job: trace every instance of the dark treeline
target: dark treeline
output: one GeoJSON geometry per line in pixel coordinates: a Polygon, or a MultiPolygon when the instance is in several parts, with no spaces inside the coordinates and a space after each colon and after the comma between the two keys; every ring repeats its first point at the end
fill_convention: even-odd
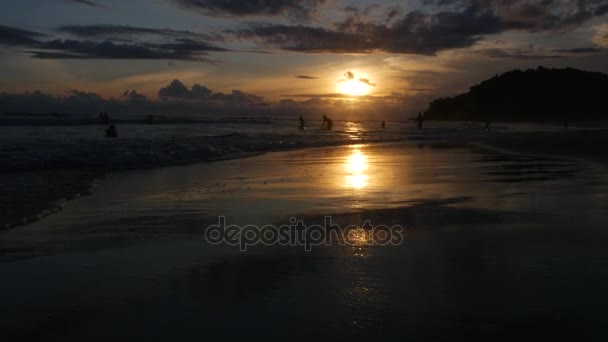
{"type": "Polygon", "coordinates": [[[514,70],[492,78],[470,88],[469,92],[450,98],[444,98],[433,101],[425,113],[425,118],[433,120],[500,121],[514,122],[529,121],[538,122],[608,120],[608,75],[596,72],[583,71],[570,68],[562,69],[550,69],[540,67],[524,71],[514,70]]]}

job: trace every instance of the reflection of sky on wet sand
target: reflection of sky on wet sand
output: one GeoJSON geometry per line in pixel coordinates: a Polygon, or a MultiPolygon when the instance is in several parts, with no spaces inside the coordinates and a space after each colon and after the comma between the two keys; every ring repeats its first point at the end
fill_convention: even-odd
{"type": "MultiPolygon", "coordinates": [[[[341,212],[365,209],[394,208],[412,205],[422,200],[439,200],[453,198],[461,198],[475,205],[488,208],[518,208],[522,206],[538,206],[541,202],[534,198],[544,193],[550,183],[550,191],[559,191],[561,179],[550,179],[545,182],[511,181],[512,176],[496,176],[501,169],[515,162],[475,156],[468,148],[438,148],[401,144],[372,145],[356,144],[357,145],[310,149],[269,154],[244,160],[232,160],[208,164],[140,171],[133,175],[123,174],[115,176],[124,179],[118,192],[138,197],[138,201],[128,204],[153,215],[156,210],[185,210],[202,215],[224,214],[249,224],[268,223],[292,214],[341,212]]],[[[100,188],[97,198],[114,191],[110,188],[100,188]]]]}
{"type": "Polygon", "coordinates": [[[5,317],[15,318],[14,311],[23,312],[24,322],[41,315],[43,323],[48,321],[47,312],[79,313],[94,309],[108,314],[100,326],[140,326],[167,327],[168,337],[186,325],[173,323],[184,320],[200,334],[201,322],[224,333],[233,331],[235,321],[260,336],[274,332],[284,335],[330,329],[343,338],[372,332],[427,341],[472,332],[469,326],[462,327],[464,316],[474,328],[482,321],[492,332],[487,340],[523,326],[529,328],[529,321],[546,322],[540,329],[544,334],[558,326],[562,318],[597,317],[604,309],[606,242],[608,238],[604,228],[608,211],[606,176],[591,168],[568,179],[548,171],[572,168],[563,162],[510,158],[490,153],[473,153],[469,148],[364,144],[275,153],[248,159],[119,174],[100,184],[97,194],[69,203],[66,210],[43,221],[7,232],[0,241],[6,246],[3,257],[21,257],[22,253],[58,254],[3,265],[2,293],[7,293],[5,317]],[[331,212],[335,223],[358,225],[365,218],[376,224],[405,224],[408,233],[404,244],[397,247],[372,246],[365,229],[354,230],[350,245],[313,248],[310,253],[296,248],[275,248],[260,246],[242,253],[232,247],[203,245],[200,234],[206,218],[226,214],[232,224],[267,224],[305,213],[319,216],[331,212]],[[118,249],[115,240],[138,239],[118,249]],[[367,176],[364,183],[347,178],[352,175],[367,176]],[[167,312],[172,312],[175,320],[167,321],[167,312]],[[587,306],[579,311],[568,308],[579,308],[582,301],[587,306]],[[514,321],[503,319],[517,313],[514,321]]]}

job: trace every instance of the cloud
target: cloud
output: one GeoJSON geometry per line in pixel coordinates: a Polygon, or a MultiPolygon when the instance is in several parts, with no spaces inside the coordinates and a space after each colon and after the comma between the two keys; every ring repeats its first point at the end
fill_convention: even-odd
{"type": "Polygon", "coordinates": [[[319,79],[320,78],[315,76],[301,75],[297,75],[294,77],[301,79],[311,80],[315,79],[319,79]]]}
{"type": "Polygon", "coordinates": [[[549,0],[535,1],[511,0],[507,1],[491,0],[484,1],[474,0],[427,1],[435,10],[429,13],[420,11],[412,11],[404,15],[399,20],[394,18],[399,14],[393,14],[393,23],[368,20],[356,9],[349,11],[355,13],[331,27],[272,24],[251,24],[247,27],[228,32],[242,39],[254,40],[266,45],[285,50],[312,53],[370,53],[378,51],[394,53],[433,55],[443,50],[470,47],[482,40],[484,36],[510,31],[524,31],[531,32],[567,30],[578,26],[595,16],[605,14],[604,5],[608,5],[608,0],[585,0],[562,2],[549,0]]]}
{"type": "Polygon", "coordinates": [[[232,0],[168,0],[171,2],[185,9],[208,15],[250,16],[287,16],[298,19],[309,19],[316,11],[317,7],[323,4],[326,0],[258,0],[254,1],[232,0]]]}
{"type": "Polygon", "coordinates": [[[357,79],[356,75],[352,72],[351,71],[347,71],[342,75],[346,78],[338,80],[338,82],[345,82],[349,81],[356,80],[369,86],[375,86],[377,85],[370,80],[371,79],[365,78],[359,78],[357,79]]]}
{"type": "Polygon", "coordinates": [[[138,93],[136,90],[126,90],[123,94],[123,96],[127,98],[131,101],[142,102],[148,101],[147,97],[143,95],[138,93]]]}
{"type": "Polygon", "coordinates": [[[512,41],[500,41],[502,40],[492,41],[486,40],[472,49],[475,54],[493,58],[503,58],[522,61],[560,59],[576,55],[592,54],[600,52],[603,50],[593,47],[552,48],[526,43],[520,43],[512,41]]]}
{"type": "Polygon", "coordinates": [[[600,52],[603,50],[597,48],[591,47],[580,47],[578,48],[574,48],[556,49],[554,50],[555,52],[571,54],[588,54],[600,52]]]}
{"type": "Polygon", "coordinates": [[[136,38],[140,39],[144,36],[158,36],[169,39],[174,38],[200,39],[208,41],[216,41],[223,40],[222,35],[212,34],[207,34],[183,30],[177,30],[165,28],[158,28],[138,27],[126,25],[65,25],[56,29],[60,32],[67,33],[82,38],[113,39],[129,39],[136,38]]]}
{"type": "Polygon", "coordinates": [[[600,24],[602,25],[597,25],[593,27],[594,33],[592,38],[592,42],[597,46],[601,48],[608,48],[608,24],[600,24]]]}
{"type": "Polygon", "coordinates": [[[564,56],[560,54],[551,54],[543,52],[537,53],[525,50],[514,49],[492,48],[487,48],[483,49],[477,49],[474,51],[478,54],[493,58],[504,58],[520,60],[537,60],[548,59],[563,58],[564,56]]]}
{"type": "Polygon", "coordinates": [[[226,94],[219,92],[214,92],[208,88],[195,83],[190,90],[180,80],[175,79],[168,85],[160,89],[158,93],[159,98],[166,100],[194,100],[235,104],[254,104],[263,102],[263,98],[256,95],[246,93],[239,90],[234,90],[230,93],[226,94]]]}
{"type": "Polygon", "coordinates": [[[268,105],[262,97],[237,90],[233,90],[229,93],[215,92],[203,86],[196,84],[188,90],[179,80],[175,80],[158,92],[168,95],[157,100],[152,100],[135,90],[130,89],[122,92],[118,98],[105,98],[95,93],[77,89],[66,90],[62,96],[51,95],[39,91],[20,93],[8,93],[0,92],[0,106],[5,113],[61,113],[79,115],[86,115],[102,109],[112,114],[157,114],[161,115],[174,114],[198,115],[211,110],[218,115],[227,114],[247,115],[261,113],[263,107],[268,105]]]}
{"type": "Polygon", "coordinates": [[[402,13],[400,9],[398,8],[391,8],[386,15],[386,19],[384,20],[388,23],[391,22],[396,18],[402,13]]]}
{"type": "Polygon", "coordinates": [[[359,82],[365,83],[366,84],[370,86],[375,86],[377,85],[369,80],[370,79],[364,78],[359,78],[359,82]]]}
{"type": "Polygon", "coordinates": [[[498,32],[497,26],[494,22],[496,18],[489,16],[469,16],[465,14],[455,13],[446,14],[437,17],[418,12],[412,12],[391,27],[383,24],[342,22],[336,30],[319,27],[290,26],[282,25],[257,25],[237,31],[237,36],[241,38],[258,40],[266,44],[286,50],[311,53],[371,53],[377,51],[396,53],[433,54],[444,49],[466,47],[471,46],[480,39],[478,35],[498,32]]]}
{"type": "Polygon", "coordinates": [[[594,13],[594,15],[599,16],[604,15],[608,13],[608,4],[604,4],[604,5],[599,6],[595,8],[594,13]]]}
{"type": "Polygon", "coordinates": [[[185,39],[180,39],[175,42],[158,44],[150,43],[115,43],[108,41],[98,42],[86,40],[55,40],[46,42],[42,42],[33,46],[36,49],[43,49],[43,51],[33,50],[29,50],[34,58],[89,59],[165,59],[199,61],[210,61],[204,57],[211,51],[228,51],[208,44],[185,39]]]}
{"type": "Polygon", "coordinates": [[[192,91],[185,86],[181,81],[175,79],[167,86],[160,89],[158,94],[160,98],[173,98],[188,99],[192,99],[193,97],[192,91]]]}
{"type": "Polygon", "coordinates": [[[40,40],[47,35],[39,33],[6,26],[0,26],[0,44],[10,46],[24,48],[35,58],[48,59],[155,59],[215,62],[206,57],[209,52],[222,52],[228,50],[197,39],[190,39],[197,34],[186,31],[179,31],[163,29],[159,30],[122,26],[104,26],[79,28],[75,26],[61,28],[66,32],[78,33],[80,37],[88,34],[95,38],[100,35],[121,32],[123,36],[134,34],[138,31],[145,31],[156,34],[164,34],[165,36],[153,41],[132,41],[121,39],[114,41],[107,39],[96,40],[92,39],[64,39],[40,40]]]}
{"type": "Polygon", "coordinates": [[[88,6],[101,8],[105,8],[105,6],[99,4],[91,1],[85,0],[66,0],[66,1],[75,3],[80,4],[86,5],[88,6]]]}
{"type": "Polygon", "coordinates": [[[0,25],[0,45],[17,46],[26,46],[36,44],[38,41],[38,39],[44,37],[45,35],[37,32],[20,29],[18,28],[0,25]]]}

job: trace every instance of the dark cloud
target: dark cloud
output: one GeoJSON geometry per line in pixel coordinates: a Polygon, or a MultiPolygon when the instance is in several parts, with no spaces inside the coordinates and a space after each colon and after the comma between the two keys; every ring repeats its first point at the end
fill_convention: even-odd
{"type": "Polygon", "coordinates": [[[254,1],[232,0],[168,0],[178,5],[183,8],[201,13],[207,15],[213,15],[250,16],[287,16],[299,19],[307,19],[311,17],[319,5],[323,4],[326,0],[258,0],[254,1]]]}
{"type": "MultiPolygon", "coordinates": [[[[121,40],[116,41],[84,39],[85,40],[68,39],[41,40],[45,35],[39,33],[6,26],[0,26],[0,44],[4,45],[25,48],[34,58],[49,59],[161,59],[215,62],[206,58],[209,52],[222,52],[227,50],[202,41],[185,37],[174,37],[170,40],[163,36],[160,40],[150,42],[142,41],[136,42],[121,40]]],[[[76,26],[62,28],[64,31],[78,32],[84,37],[88,31],[94,37],[102,31],[101,27],[105,27],[107,31],[118,32],[122,30],[128,34],[132,34],[139,30],[154,30],[126,26],[122,27],[100,26],[96,30],[91,27],[85,27],[80,32],[76,26]]],[[[177,35],[193,36],[193,33],[185,31],[159,30],[166,35],[173,36],[177,35]]]]}
{"type": "Polygon", "coordinates": [[[477,0],[427,1],[428,5],[437,6],[438,10],[431,13],[412,11],[392,23],[380,23],[368,20],[355,8],[347,8],[347,12],[354,14],[335,24],[333,28],[292,25],[264,25],[254,24],[242,29],[230,32],[243,39],[253,39],[265,44],[287,50],[311,53],[371,53],[375,51],[431,55],[443,50],[470,47],[487,35],[505,32],[513,30],[532,31],[567,30],[579,25],[595,16],[606,12],[604,6],[608,4],[608,0],[582,0],[567,2],[545,0],[533,2],[520,0],[501,1],[497,0],[481,1],[477,0]]]}
{"type": "Polygon", "coordinates": [[[141,39],[144,35],[157,36],[169,39],[172,38],[179,38],[196,39],[210,41],[214,41],[223,40],[222,36],[217,34],[206,34],[184,30],[176,30],[165,28],[159,28],[137,27],[126,25],[66,25],[56,29],[60,32],[67,33],[82,38],[113,39],[130,39],[135,37],[141,39]]]}
{"type": "Polygon", "coordinates": [[[297,75],[294,77],[301,79],[305,79],[310,80],[314,79],[318,79],[320,78],[315,76],[301,75],[297,75]]]}
{"type": "Polygon", "coordinates": [[[563,58],[566,57],[562,54],[538,52],[532,52],[524,50],[518,49],[486,48],[488,49],[483,49],[475,50],[478,54],[493,58],[505,58],[519,60],[532,60],[555,59],[563,58]]]}
{"type": "Polygon", "coordinates": [[[123,94],[123,96],[127,98],[131,101],[142,102],[148,101],[147,97],[143,95],[138,93],[136,90],[126,90],[123,94]]]}
{"type": "Polygon", "coordinates": [[[444,49],[466,47],[471,46],[480,39],[479,35],[499,32],[497,18],[490,15],[473,15],[469,13],[442,13],[431,15],[420,12],[411,12],[402,19],[393,25],[354,22],[348,20],[337,25],[337,30],[315,27],[272,25],[255,26],[238,31],[237,35],[242,38],[259,40],[267,44],[287,50],[314,53],[330,52],[335,53],[370,53],[376,51],[383,51],[397,53],[433,54],[444,49]]]}
{"type": "Polygon", "coordinates": [[[360,7],[358,7],[354,5],[348,5],[343,8],[343,11],[347,14],[353,16],[369,16],[373,14],[373,12],[378,10],[383,6],[381,6],[377,4],[367,4],[367,5],[360,7]]]}
{"type": "Polygon", "coordinates": [[[175,79],[167,86],[160,89],[158,94],[160,98],[171,98],[192,99],[192,91],[185,86],[181,81],[175,79]]]}
{"type": "Polygon", "coordinates": [[[69,2],[81,4],[93,7],[104,8],[106,7],[104,6],[99,4],[91,1],[85,0],[65,0],[69,2]]]}
{"type": "Polygon", "coordinates": [[[366,84],[370,86],[375,86],[377,85],[369,80],[370,79],[364,78],[359,78],[359,82],[365,83],[366,84]]]}
{"type": "Polygon", "coordinates": [[[453,10],[473,10],[477,12],[491,13],[501,19],[506,27],[524,28],[538,30],[564,29],[576,26],[590,19],[594,16],[604,15],[608,10],[608,0],[584,0],[568,1],[546,0],[482,0],[424,0],[426,4],[443,8],[447,7],[453,10]]]}
{"type": "Polygon", "coordinates": [[[226,94],[219,92],[215,93],[209,88],[196,84],[190,89],[179,80],[175,79],[168,85],[160,89],[158,93],[159,98],[166,100],[196,100],[201,101],[226,103],[235,104],[254,104],[263,102],[263,98],[255,95],[246,93],[239,90],[233,90],[230,94],[226,94]]]}
{"type": "Polygon", "coordinates": [[[603,4],[605,5],[598,6],[594,11],[594,15],[599,16],[600,16],[604,15],[608,13],[608,4],[603,4]]]}
{"type": "Polygon", "coordinates": [[[266,103],[262,97],[236,90],[229,93],[214,92],[204,86],[196,85],[189,89],[184,86],[180,81],[176,80],[163,89],[176,96],[166,97],[156,100],[149,99],[135,90],[126,90],[117,98],[105,98],[95,93],[74,89],[68,90],[61,96],[50,95],[39,91],[16,94],[0,92],[0,108],[6,113],[61,113],[79,115],[94,115],[99,111],[106,111],[112,114],[125,114],[129,115],[140,114],[157,114],[161,115],[174,114],[197,115],[213,110],[217,115],[228,114],[249,115],[258,113],[258,108],[263,108],[266,103]]]}
{"type": "Polygon", "coordinates": [[[40,58],[88,59],[165,59],[199,61],[210,61],[204,57],[211,51],[227,51],[224,49],[207,44],[184,39],[171,43],[160,44],[146,43],[115,43],[108,41],[99,42],[86,40],[82,41],[76,40],[55,40],[36,44],[32,47],[36,49],[43,49],[43,51],[31,50],[33,57],[40,58]]]}
{"type": "Polygon", "coordinates": [[[602,50],[597,48],[591,47],[583,47],[579,48],[574,48],[560,49],[556,49],[553,51],[561,53],[578,54],[587,54],[601,52],[602,50]]]}
{"type": "Polygon", "coordinates": [[[365,78],[359,78],[357,79],[355,74],[349,70],[342,75],[346,78],[344,79],[340,79],[339,82],[344,82],[353,80],[357,80],[359,82],[366,84],[370,86],[375,86],[377,85],[370,80],[371,79],[365,78]]]}
{"type": "Polygon", "coordinates": [[[13,46],[26,46],[36,44],[40,38],[44,37],[46,35],[36,32],[30,31],[8,26],[0,25],[0,44],[4,45],[13,46]]]}
{"type": "Polygon", "coordinates": [[[202,99],[207,98],[212,95],[212,91],[208,88],[200,85],[198,84],[194,84],[191,90],[191,94],[193,98],[198,99],[202,99]]]}
{"type": "Polygon", "coordinates": [[[249,94],[239,90],[232,90],[232,92],[228,94],[221,93],[213,93],[211,97],[213,100],[220,101],[224,103],[237,104],[241,105],[250,104],[263,104],[264,98],[253,94],[249,94]]]}
{"type": "Polygon", "coordinates": [[[398,8],[391,8],[386,15],[386,19],[384,20],[388,23],[389,22],[391,22],[396,18],[402,13],[400,9],[398,8]]]}

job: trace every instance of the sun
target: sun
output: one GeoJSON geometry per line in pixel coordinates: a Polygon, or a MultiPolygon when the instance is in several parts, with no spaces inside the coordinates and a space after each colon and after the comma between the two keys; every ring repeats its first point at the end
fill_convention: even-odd
{"type": "Polygon", "coordinates": [[[356,79],[351,79],[353,80],[348,80],[342,81],[337,84],[337,90],[339,93],[354,96],[360,96],[369,94],[370,87],[366,84],[356,79]]]}

